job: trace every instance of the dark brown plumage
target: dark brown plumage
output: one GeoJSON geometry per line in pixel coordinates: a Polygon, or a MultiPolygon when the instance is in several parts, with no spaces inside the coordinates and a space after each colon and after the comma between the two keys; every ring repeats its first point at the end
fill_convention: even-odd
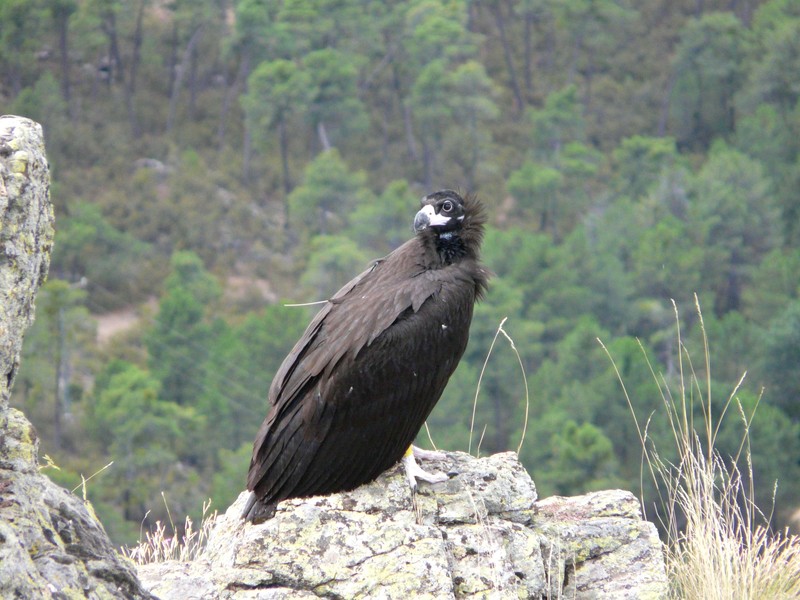
{"type": "Polygon", "coordinates": [[[376,478],[403,456],[442,393],[466,348],[474,303],[484,292],[489,274],[478,262],[485,218],[481,204],[473,197],[462,198],[456,192],[444,190],[425,197],[414,221],[416,236],[366,270],[339,290],[318,313],[277,371],[269,391],[270,410],[256,437],[248,478],[248,489],[253,492],[242,517],[256,522],[271,517],[279,500],[347,491],[376,478]]]}

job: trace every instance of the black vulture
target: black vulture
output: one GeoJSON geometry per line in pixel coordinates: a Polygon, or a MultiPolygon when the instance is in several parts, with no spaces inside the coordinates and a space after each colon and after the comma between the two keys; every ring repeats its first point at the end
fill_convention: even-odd
{"type": "Polygon", "coordinates": [[[271,517],[280,500],[346,491],[371,481],[403,458],[410,484],[415,487],[415,477],[437,482],[447,476],[427,474],[418,467],[410,450],[412,441],[442,394],[467,345],[474,304],[484,293],[490,273],[478,261],[486,218],[483,207],[474,196],[463,197],[449,189],[425,196],[414,219],[415,236],[345,285],[320,310],[277,371],[269,391],[270,410],[255,439],[247,484],[252,493],[241,517],[257,523],[271,517]]]}

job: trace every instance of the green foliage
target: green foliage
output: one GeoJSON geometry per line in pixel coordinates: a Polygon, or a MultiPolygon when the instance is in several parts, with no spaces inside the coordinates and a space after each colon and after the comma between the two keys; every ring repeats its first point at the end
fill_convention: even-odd
{"type": "Polygon", "coordinates": [[[16,379],[15,388],[18,401],[31,418],[40,422],[38,429],[43,439],[42,452],[60,452],[66,447],[75,448],[81,432],[73,427],[74,422],[70,417],[80,413],[83,389],[79,382],[83,374],[91,372],[94,356],[94,324],[85,305],[86,291],[66,281],[53,278],[44,284],[38,294],[36,320],[26,335],[21,367],[16,379]]]}
{"type": "MultiPolygon", "coordinates": [[[[310,83],[310,97],[309,113],[312,123],[318,128],[325,127],[334,137],[329,141],[337,146],[339,141],[366,128],[365,109],[357,95],[357,82],[358,72],[355,62],[355,57],[331,48],[312,51],[304,57],[303,64],[309,75],[310,83]]],[[[323,150],[327,148],[323,140],[323,150]]]]}
{"type": "Polygon", "coordinates": [[[38,50],[36,40],[44,25],[42,21],[45,17],[43,9],[38,3],[32,3],[27,0],[8,0],[0,4],[0,45],[4,50],[2,78],[18,94],[22,87],[31,82],[26,80],[26,76],[31,74],[25,68],[25,64],[34,60],[34,53],[38,50]]]}
{"type": "Polygon", "coordinates": [[[780,245],[779,214],[771,199],[770,182],[765,176],[760,164],[720,142],[714,146],[707,162],[695,178],[690,192],[694,200],[690,206],[690,219],[695,230],[693,236],[704,249],[704,263],[700,269],[706,288],[713,290],[715,297],[715,310],[719,314],[740,308],[742,288],[748,275],[747,269],[758,263],[769,250],[780,245]]]}
{"type": "Polygon", "coordinates": [[[413,85],[409,101],[413,111],[418,129],[418,134],[423,146],[423,158],[425,173],[425,181],[429,182],[438,174],[439,164],[437,149],[440,140],[444,138],[445,130],[452,119],[452,111],[448,104],[448,91],[446,85],[446,75],[447,65],[443,59],[431,60],[422,70],[413,85]]]}
{"type": "Polygon", "coordinates": [[[520,212],[529,220],[538,220],[540,230],[545,231],[550,227],[555,215],[557,191],[564,184],[564,177],[559,170],[527,160],[518,170],[511,173],[507,185],[509,192],[517,201],[520,212]]]}
{"type": "Polygon", "coordinates": [[[61,220],[56,235],[56,241],[50,271],[74,283],[84,280],[89,295],[88,304],[94,312],[118,308],[132,302],[144,300],[147,294],[153,292],[151,263],[154,258],[150,247],[130,234],[117,229],[105,219],[97,205],[84,202],[80,202],[71,208],[70,214],[61,220]]]}
{"type": "Polygon", "coordinates": [[[310,89],[311,81],[308,73],[289,60],[280,59],[270,62],[263,62],[251,74],[248,81],[248,91],[241,100],[250,129],[257,144],[266,150],[268,134],[274,129],[278,131],[280,148],[283,165],[284,189],[291,190],[291,182],[288,170],[288,123],[292,117],[307,110],[311,99],[310,89]]]}
{"type": "Polygon", "coordinates": [[[253,122],[251,126],[261,139],[276,123],[287,120],[293,113],[302,112],[310,98],[308,90],[310,83],[309,75],[298,67],[293,61],[281,59],[270,62],[263,62],[253,71],[248,81],[248,93],[242,97],[242,102],[249,120],[253,122]]]}
{"type": "Polygon", "coordinates": [[[434,60],[457,61],[462,58],[469,57],[475,52],[475,36],[469,32],[466,26],[467,17],[466,6],[455,2],[446,3],[435,0],[425,0],[421,2],[408,3],[406,17],[407,49],[414,63],[422,65],[434,60]]]}
{"type": "Polygon", "coordinates": [[[304,243],[317,234],[331,235],[341,232],[355,208],[369,202],[372,195],[366,187],[366,175],[362,172],[351,173],[338,151],[334,148],[320,154],[306,169],[303,184],[297,187],[288,197],[289,223],[304,243]]]}
{"type": "Polygon", "coordinates": [[[795,191],[800,180],[800,123],[800,103],[789,114],[781,114],[774,106],[760,105],[756,111],[743,119],[737,129],[737,149],[760,161],[771,180],[775,196],[774,205],[780,209],[782,216],[782,227],[785,241],[795,247],[800,237],[800,207],[795,200],[795,191]]]}
{"type": "Polygon", "coordinates": [[[180,252],[174,255],[172,261],[172,272],[165,282],[166,294],[162,297],[154,326],[146,339],[151,371],[160,383],[163,397],[177,405],[192,406],[200,395],[203,387],[202,373],[209,351],[207,341],[211,336],[212,330],[206,316],[206,311],[210,304],[219,297],[220,291],[217,281],[205,271],[201,260],[194,253],[180,252]]]}
{"type": "Polygon", "coordinates": [[[281,56],[291,47],[292,40],[287,27],[278,20],[278,13],[279,7],[274,3],[267,0],[238,0],[234,3],[235,17],[235,42],[241,49],[249,54],[252,60],[260,61],[281,56]]]}
{"type": "Polygon", "coordinates": [[[568,420],[561,431],[553,435],[550,441],[553,449],[552,475],[544,477],[544,481],[553,487],[556,492],[563,495],[574,495],[587,491],[608,488],[611,476],[616,468],[612,444],[602,431],[590,423],[583,423],[579,426],[574,420],[568,420]]]}
{"type": "Polygon", "coordinates": [[[800,85],[792,75],[800,65],[800,43],[797,38],[800,31],[800,19],[796,16],[778,25],[763,38],[764,52],[760,56],[751,73],[753,90],[749,92],[753,97],[776,106],[785,113],[794,109],[800,97],[800,85]]]}
{"type": "Polygon", "coordinates": [[[367,268],[369,256],[362,251],[355,242],[348,237],[340,235],[333,236],[321,235],[313,238],[310,247],[308,265],[301,279],[302,284],[313,291],[316,299],[328,298],[356,274],[367,268]]]}
{"type": "Polygon", "coordinates": [[[22,89],[11,105],[11,113],[26,116],[35,120],[43,125],[48,156],[53,153],[57,158],[52,167],[57,173],[61,167],[61,158],[68,154],[69,142],[68,138],[69,134],[65,126],[64,120],[67,115],[67,106],[61,95],[58,81],[51,72],[45,71],[32,86],[22,89]]]}
{"type": "Polygon", "coordinates": [[[414,206],[418,199],[406,180],[396,180],[389,183],[376,200],[358,203],[349,219],[347,234],[363,248],[367,248],[377,256],[386,254],[398,247],[408,239],[412,228],[409,212],[409,208],[414,206]]]}
{"type": "Polygon", "coordinates": [[[675,167],[679,159],[674,140],[667,138],[654,138],[637,135],[624,139],[612,153],[616,172],[616,181],[620,184],[619,193],[634,200],[639,200],[651,191],[667,170],[675,167]]]}
{"type": "Polygon", "coordinates": [[[217,300],[221,292],[217,279],[206,270],[203,261],[194,253],[187,251],[174,253],[170,262],[172,271],[165,281],[164,285],[167,294],[185,289],[201,303],[207,305],[217,300]]]}
{"type": "Polygon", "coordinates": [[[764,384],[769,386],[766,392],[768,400],[773,404],[781,408],[796,421],[800,415],[800,405],[797,400],[800,396],[800,373],[796,367],[800,358],[800,301],[795,300],[780,314],[776,316],[766,334],[761,370],[763,374],[764,384]]]}
{"type": "Polygon", "coordinates": [[[478,61],[471,60],[460,65],[445,79],[448,90],[448,103],[451,107],[456,127],[449,130],[445,146],[452,161],[460,166],[464,173],[465,184],[470,189],[474,187],[479,168],[488,169],[494,168],[491,159],[493,152],[490,125],[499,115],[499,110],[493,99],[497,94],[494,84],[478,61]]]}
{"type": "Polygon", "coordinates": [[[685,249],[687,239],[690,239],[689,228],[685,222],[668,214],[651,227],[642,232],[632,259],[636,289],[640,296],[664,299],[669,298],[679,300],[682,304],[691,300],[691,290],[699,290],[703,284],[701,267],[704,259],[704,253],[698,245],[689,250],[685,249]]]}
{"type": "MultiPolygon", "coordinates": [[[[193,451],[191,447],[204,427],[204,418],[191,407],[186,407],[162,398],[158,381],[145,371],[135,365],[115,363],[112,367],[115,374],[108,376],[104,386],[96,391],[94,405],[87,424],[95,439],[116,464],[110,473],[102,478],[99,485],[92,486],[94,492],[102,501],[110,503],[128,521],[142,520],[150,507],[158,506],[159,493],[169,486],[173,499],[179,494],[178,482],[186,477],[180,461],[193,451]]],[[[192,499],[186,496],[176,498],[181,505],[191,505],[192,499]]]]}
{"type": "Polygon", "coordinates": [[[106,385],[99,391],[93,413],[93,428],[97,431],[97,440],[108,446],[112,453],[119,458],[129,456],[137,449],[144,451],[146,445],[156,443],[164,446],[166,452],[174,452],[185,432],[187,424],[196,418],[192,409],[160,399],[160,385],[148,373],[134,365],[115,366],[116,373],[110,377],[106,385]]]}
{"type": "Polygon", "coordinates": [[[676,81],[671,106],[673,114],[675,136],[680,144],[698,144],[707,147],[715,137],[731,135],[735,124],[734,98],[745,78],[746,58],[748,54],[748,36],[745,28],[736,16],[730,13],[710,13],[689,21],[681,30],[674,63],[676,81]]]}
{"type": "Polygon", "coordinates": [[[800,468],[795,458],[800,451],[800,425],[792,420],[780,407],[769,401],[758,402],[758,397],[752,392],[737,393],[737,414],[728,415],[721,428],[716,447],[722,455],[728,457],[736,456],[742,443],[743,415],[749,422],[749,450],[751,457],[754,476],[754,488],[756,505],[760,507],[785,507],[792,506],[796,499],[791,485],[785,485],[800,475],[800,468]]]}
{"type": "Polygon", "coordinates": [[[215,507],[222,508],[231,505],[237,498],[244,486],[245,478],[253,451],[252,442],[246,442],[234,451],[224,448],[219,451],[220,465],[213,475],[210,497],[215,507]]]}
{"type": "MultiPolygon", "coordinates": [[[[210,348],[208,360],[204,368],[203,387],[198,403],[198,412],[208,417],[208,436],[218,440],[217,447],[235,450],[242,444],[252,444],[259,425],[267,410],[267,392],[274,374],[304,329],[309,316],[303,309],[272,305],[259,312],[248,315],[242,322],[233,326],[226,326],[220,323],[215,324],[214,344],[210,348]]],[[[219,466],[221,460],[212,458],[212,462],[219,466]]]]}
{"type": "Polygon", "coordinates": [[[743,290],[743,310],[754,324],[764,326],[785,307],[800,296],[800,248],[789,250],[775,250],[765,255],[762,261],[752,272],[752,285],[743,290]]]}
{"type": "Polygon", "coordinates": [[[549,95],[541,109],[531,111],[529,117],[533,126],[533,142],[535,150],[541,156],[557,155],[566,143],[573,141],[581,141],[584,136],[584,123],[578,98],[578,91],[576,85],[570,85],[549,95]]]}

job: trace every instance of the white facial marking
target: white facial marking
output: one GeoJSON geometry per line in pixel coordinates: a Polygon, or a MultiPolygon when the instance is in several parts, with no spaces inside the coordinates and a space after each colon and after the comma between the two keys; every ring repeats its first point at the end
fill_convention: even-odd
{"type": "Polygon", "coordinates": [[[441,326],[443,330],[445,330],[449,327],[445,324],[442,324],[441,326]]]}
{"type": "Polygon", "coordinates": [[[446,225],[450,221],[450,217],[442,216],[444,215],[435,214],[430,220],[430,226],[439,226],[446,225]]]}
{"type": "Polygon", "coordinates": [[[429,226],[433,227],[445,225],[449,222],[450,218],[436,213],[434,207],[431,205],[425,205],[421,210],[428,216],[429,220],[429,226]]]}

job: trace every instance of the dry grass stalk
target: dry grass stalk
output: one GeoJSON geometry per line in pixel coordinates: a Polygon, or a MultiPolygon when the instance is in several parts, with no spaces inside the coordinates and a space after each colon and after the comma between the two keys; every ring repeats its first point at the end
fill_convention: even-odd
{"type": "Polygon", "coordinates": [[[158,520],[153,531],[147,531],[137,545],[131,548],[122,548],[122,554],[138,565],[164,562],[172,560],[183,562],[194,560],[199,556],[205,547],[210,533],[216,521],[217,512],[209,513],[211,502],[210,500],[203,503],[203,512],[199,529],[194,530],[194,524],[190,517],[186,516],[183,535],[179,535],[167,508],[171,528],[171,532],[167,531],[166,524],[158,520]]]}
{"type": "Polygon", "coordinates": [[[710,396],[711,388],[709,350],[699,302],[694,298],[703,335],[705,366],[704,382],[697,376],[687,350],[681,341],[678,312],[674,304],[678,333],[679,360],[678,391],[674,396],[663,374],[657,376],[642,346],[642,352],[660,391],[679,457],[674,463],[663,459],[647,434],[648,421],[644,428],[640,426],[620,373],[607,348],[600,342],[616,371],[635,421],[643,449],[643,473],[645,465],[657,488],[664,514],[657,516],[666,530],[665,556],[670,586],[670,598],[715,600],[800,598],[800,537],[787,533],[774,533],[769,527],[770,515],[766,515],[756,506],[748,431],[754,414],[746,415],[736,394],[744,379],[744,374],[728,398],[719,416],[712,415],[710,396]],[[743,437],[737,454],[727,463],[715,448],[715,441],[723,419],[732,407],[736,409],[743,423],[743,437]],[[695,402],[699,402],[703,420],[698,434],[693,418],[695,402]],[[743,457],[748,465],[745,478],[737,465],[743,457]]]}

